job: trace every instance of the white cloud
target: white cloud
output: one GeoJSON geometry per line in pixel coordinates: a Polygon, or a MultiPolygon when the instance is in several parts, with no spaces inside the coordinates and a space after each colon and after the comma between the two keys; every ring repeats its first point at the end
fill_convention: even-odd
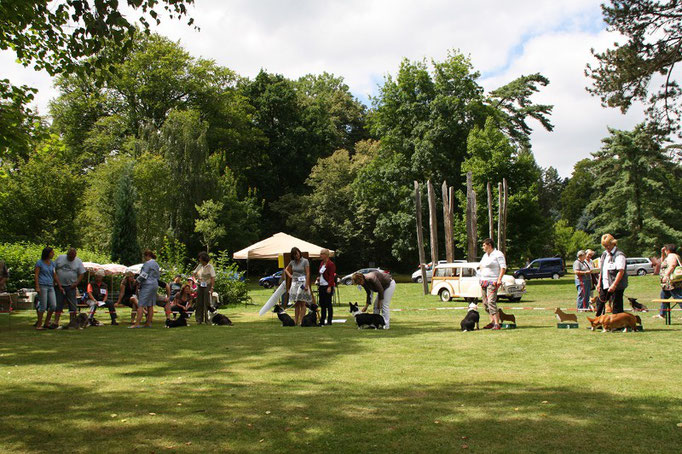
{"type": "MultiPolygon", "coordinates": [[[[181,21],[165,20],[158,29],[160,33],[180,42],[193,55],[211,59],[248,77],[253,77],[262,68],[294,78],[310,73],[329,72],[343,76],[355,95],[366,101],[368,95],[377,93],[377,83],[385,74],[396,72],[402,58],[416,59],[427,58],[442,59],[451,48],[470,55],[475,66],[485,77],[482,82],[489,90],[522,74],[540,72],[549,77],[551,84],[536,100],[555,104],[553,119],[556,128],[554,133],[533,132],[533,146],[539,163],[544,166],[555,165],[564,176],[569,175],[574,162],[598,148],[600,138],[606,134],[606,125],[629,127],[641,118],[637,113],[622,117],[617,111],[604,109],[583,89],[588,83],[583,74],[590,47],[604,48],[614,39],[602,30],[600,0],[533,0],[471,2],[444,0],[416,1],[358,0],[341,1],[289,0],[250,1],[246,0],[198,0],[190,12],[201,29],[199,33],[181,21]]],[[[37,102],[43,113],[49,99],[55,95],[50,79],[45,73],[37,74],[13,64],[13,55],[0,52],[0,66],[13,83],[26,83],[41,89],[37,102]]]]}

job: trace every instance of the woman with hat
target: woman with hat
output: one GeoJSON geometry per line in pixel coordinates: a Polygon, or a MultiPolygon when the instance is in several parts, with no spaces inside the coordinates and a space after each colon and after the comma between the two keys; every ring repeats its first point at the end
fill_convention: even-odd
{"type": "Polygon", "coordinates": [[[575,279],[574,279],[577,291],[577,311],[585,311],[589,310],[589,300],[591,285],[591,269],[586,260],[586,252],[582,250],[577,252],[577,259],[573,264],[573,268],[575,279]]]}

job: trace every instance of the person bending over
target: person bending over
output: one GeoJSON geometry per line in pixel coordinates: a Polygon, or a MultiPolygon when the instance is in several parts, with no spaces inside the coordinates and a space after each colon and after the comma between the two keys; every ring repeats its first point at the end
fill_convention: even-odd
{"type": "Polygon", "coordinates": [[[118,299],[115,306],[123,305],[131,308],[131,324],[135,323],[135,318],[138,306],[138,297],[137,295],[139,284],[135,279],[133,272],[127,271],[121,283],[118,299]]]}
{"type": "Polygon", "coordinates": [[[396,287],[396,283],[390,274],[382,271],[373,271],[366,274],[356,273],[352,274],[352,283],[359,285],[365,290],[367,295],[366,304],[362,311],[366,312],[372,301],[372,292],[376,293],[376,297],[374,301],[373,313],[382,315],[384,319],[385,323],[384,329],[390,329],[390,303],[396,287]]]}

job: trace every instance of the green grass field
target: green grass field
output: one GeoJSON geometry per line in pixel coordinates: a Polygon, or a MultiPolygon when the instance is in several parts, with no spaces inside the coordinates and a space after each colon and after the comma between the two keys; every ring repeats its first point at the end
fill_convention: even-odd
{"type": "MultiPolygon", "coordinates": [[[[458,330],[464,310],[405,311],[393,314],[390,331],[358,331],[353,322],[320,328],[282,328],[274,315],[258,317],[256,312],[271,291],[254,288],[251,293],[255,305],[228,308],[224,312],[235,322],[233,327],[192,326],[180,329],[128,330],[123,326],[40,332],[31,329],[32,313],[14,313],[10,331],[5,314],[0,317],[0,453],[73,452],[260,452],[264,453],[369,452],[601,452],[680,452],[682,439],[682,399],[679,392],[682,367],[679,352],[682,313],[674,311],[672,327],[644,313],[644,333],[591,333],[582,313],[580,330],[559,330],[550,310],[517,310],[521,307],[575,307],[575,290],[570,276],[559,280],[529,281],[528,293],[520,303],[502,303],[517,316],[518,330],[462,332],[458,330]]],[[[419,284],[399,284],[391,307],[406,309],[464,306],[463,302],[442,303],[435,296],[422,296],[419,284]]],[[[626,294],[647,303],[659,293],[655,276],[634,277],[626,294]]],[[[354,287],[342,287],[342,301],[362,301],[364,294],[354,287]]],[[[347,318],[347,307],[336,308],[336,318],[347,318]]]]}

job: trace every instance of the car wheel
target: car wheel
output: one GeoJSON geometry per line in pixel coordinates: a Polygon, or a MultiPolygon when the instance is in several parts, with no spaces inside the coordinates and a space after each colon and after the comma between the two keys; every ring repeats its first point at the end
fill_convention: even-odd
{"type": "Polygon", "coordinates": [[[344,285],[351,285],[352,283],[352,279],[350,278],[346,279],[343,282],[344,285]]]}
{"type": "Polygon", "coordinates": [[[560,276],[558,273],[554,273],[552,276],[552,279],[557,280],[561,277],[560,276]]]}
{"type": "Polygon", "coordinates": [[[445,302],[449,302],[451,299],[451,295],[449,290],[447,289],[442,289],[439,293],[439,294],[441,301],[445,302]]]}
{"type": "Polygon", "coordinates": [[[525,275],[521,273],[522,274],[519,274],[518,278],[526,280],[528,280],[528,279],[525,275]]]}
{"type": "Polygon", "coordinates": [[[423,279],[421,276],[417,278],[416,281],[416,282],[420,284],[423,283],[423,279]]]}
{"type": "Polygon", "coordinates": [[[639,276],[643,276],[647,274],[647,271],[644,269],[640,269],[637,271],[637,275],[639,276]]]}
{"type": "Polygon", "coordinates": [[[268,281],[264,281],[266,282],[262,282],[264,283],[262,284],[264,288],[268,289],[272,288],[273,285],[268,281]]]}

